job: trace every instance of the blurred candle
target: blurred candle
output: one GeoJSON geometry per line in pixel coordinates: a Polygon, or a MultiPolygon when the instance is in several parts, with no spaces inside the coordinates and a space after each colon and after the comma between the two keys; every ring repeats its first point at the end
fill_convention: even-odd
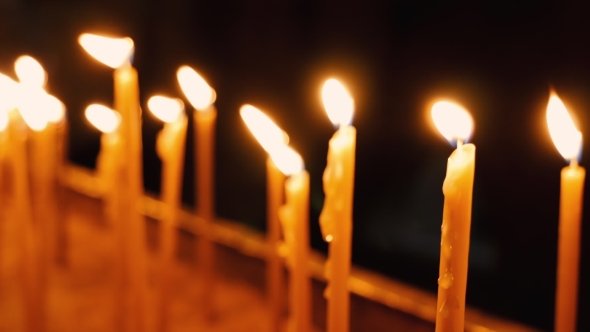
{"type": "Polygon", "coordinates": [[[347,284],[351,266],[351,244],[353,223],[352,219],[354,184],[356,137],[356,130],[351,124],[354,108],[354,101],[340,82],[334,79],[329,79],[323,86],[322,95],[324,106],[331,121],[339,128],[330,140],[326,167],[323,177],[323,183],[325,195],[325,201],[320,217],[320,224],[323,237],[329,243],[328,258],[326,265],[326,276],[328,284],[325,293],[327,301],[327,332],[342,332],[349,331],[349,323],[350,297],[347,284]]]}
{"type": "Polygon", "coordinates": [[[561,188],[559,230],[557,278],[555,314],[555,332],[576,332],[578,286],[580,247],[580,234],[584,184],[585,178],[585,169],[577,164],[581,148],[582,136],[571,119],[565,106],[556,94],[552,93],[549,100],[546,114],[549,131],[555,145],[560,153],[565,159],[570,161],[570,165],[561,170],[561,188]]]}
{"type": "Polygon", "coordinates": [[[196,170],[196,203],[198,216],[202,218],[203,222],[202,236],[199,242],[199,256],[202,269],[201,273],[203,278],[202,291],[205,317],[213,317],[215,280],[213,231],[212,227],[215,216],[214,197],[214,156],[215,128],[217,112],[213,104],[216,99],[216,93],[196,71],[187,66],[181,66],[177,72],[177,78],[184,94],[196,111],[194,115],[195,150],[194,154],[196,170]]]}
{"type": "Polygon", "coordinates": [[[169,318],[170,314],[170,271],[173,266],[174,255],[177,242],[178,211],[181,207],[182,182],[187,124],[187,118],[184,113],[184,106],[182,101],[161,96],[154,96],[149,99],[148,106],[151,112],[161,120],[165,122],[164,127],[158,134],[156,145],[156,150],[162,162],[161,195],[165,207],[160,226],[160,237],[159,296],[157,312],[157,331],[163,332],[170,330],[169,318]]]}
{"type": "MultiPolygon", "coordinates": [[[[284,283],[282,259],[278,252],[278,245],[281,239],[281,234],[278,211],[283,202],[283,193],[285,176],[277,167],[269,155],[266,165],[267,179],[267,280],[267,290],[269,301],[269,305],[271,312],[271,331],[276,332],[281,331],[281,320],[284,310],[284,303],[283,288],[284,283]]],[[[257,140],[268,154],[275,149],[287,144],[289,139],[287,134],[282,130],[269,118],[262,112],[253,106],[249,105],[243,105],[240,110],[241,117],[257,140]]]]}
{"type": "Polygon", "coordinates": [[[123,142],[123,150],[126,158],[122,188],[126,191],[120,198],[126,201],[122,205],[126,207],[124,220],[129,220],[126,231],[126,239],[128,258],[126,262],[128,281],[126,287],[129,291],[128,301],[130,301],[129,311],[125,311],[124,305],[119,302],[116,310],[117,320],[117,329],[124,329],[128,331],[141,331],[145,330],[146,270],[146,254],[145,242],[146,235],[144,218],[137,209],[143,197],[143,183],[141,129],[141,111],[139,103],[139,92],[137,71],[131,66],[134,50],[134,42],[129,38],[111,38],[90,34],[82,34],[79,38],[79,42],[84,49],[97,60],[114,69],[114,100],[115,108],[121,115],[121,135],[123,142]],[[123,320],[122,317],[129,317],[129,320],[123,320]]]}
{"type": "Polygon", "coordinates": [[[467,281],[469,248],[475,157],[475,146],[471,144],[462,144],[468,139],[472,132],[473,122],[469,113],[460,106],[447,102],[437,102],[432,109],[432,115],[435,125],[444,137],[450,142],[457,141],[457,148],[451,155],[448,160],[446,177],[443,184],[443,193],[445,197],[443,215],[440,262],[439,270],[436,327],[436,332],[464,332],[465,301],[467,281]]]}

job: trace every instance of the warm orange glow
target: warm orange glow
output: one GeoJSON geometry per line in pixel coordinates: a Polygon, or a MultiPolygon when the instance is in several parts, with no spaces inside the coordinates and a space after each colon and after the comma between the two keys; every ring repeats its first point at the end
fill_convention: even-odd
{"type": "Polygon", "coordinates": [[[287,145],[289,141],[288,135],[281,129],[267,116],[261,111],[251,105],[243,105],[240,110],[240,114],[243,120],[251,132],[267,153],[270,153],[282,145],[287,145]]]}
{"type": "Polygon", "coordinates": [[[115,131],[119,126],[121,121],[121,117],[119,113],[105,106],[98,104],[92,104],[87,107],[85,111],[85,115],[88,121],[95,127],[104,133],[111,133],[115,131]]]}
{"type": "Polygon", "coordinates": [[[64,119],[65,115],[65,110],[66,110],[65,106],[59,99],[52,95],[47,94],[46,109],[45,109],[47,120],[52,123],[60,123],[64,119]]]}
{"type": "Polygon", "coordinates": [[[162,96],[152,96],[148,101],[148,107],[153,114],[161,120],[168,123],[174,122],[176,120],[181,116],[184,109],[184,105],[182,101],[178,99],[174,98],[170,98],[162,96]]]}
{"type": "Polygon", "coordinates": [[[78,40],[81,46],[91,55],[96,59],[110,67],[117,68],[129,63],[134,51],[134,44],[132,39],[128,37],[122,38],[112,38],[91,34],[85,33],[80,36],[78,40]]]}
{"type": "Polygon", "coordinates": [[[285,145],[282,145],[278,148],[273,150],[270,155],[277,168],[287,176],[295,174],[303,170],[303,161],[300,155],[291,148],[285,145]]]}
{"type": "Polygon", "coordinates": [[[552,139],[557,149],[564,158],[568,160],[577,159],[580,152],[582,140],[582,135],[580,131],[578,131],[565,106],[558,96],[554,93],[552,93],[549,100],[546,114],[549,131],[552,139]]]}
{"type": "Polygon", "coordinates": [[[23,55],[18,58],[15,62],[14,67],[16,74],[21,84],[28,85],[26,86],[42,87],[46,84],[47,76],[45,71],[39,62],[33,58],[27,55],[23,55]]]}
{"type": "Polygon", "coordinates": [[[195,70],[188,66],[181,66],[177,72],[177,78],[181,88],[187,98],[191,104],[196,110],[201,111],[208,110],[206,109],[216,101],[216,93],[200,75],[195,70]]]}
{"type": "Polygon", "coordinates": [[[473,127],[473,121],[471,116],[467,110],[460,106],[450,102],[442,101],[434,104],[432,108],[431,114],[435,125],[439,131],[449,142],[458,141],[464,142],[470,137],[473,127]]]}
{"type": "Polygon", "coordinates": [[[354,101],[343,85],[338,81],[334,79],[329,79],[324,83],[322,90],[322,96],[324,107],[330,119],[334,125],[343,126],[347,126],[351,124],[354,110],[354,101]]]}
{"type": "Polygon", "coordinates": [[[17,104],[18,92],[19,87],[17,83],[13,80],[4,74],[0,74],[0,112],[7,111],[16,108],[17,104]]]}
{"type": "Polygon", "coordinates": [[[9,121],[9,117],[8,110],[0,110],[0,132],[2,132],[7,128],[9,121]]]}

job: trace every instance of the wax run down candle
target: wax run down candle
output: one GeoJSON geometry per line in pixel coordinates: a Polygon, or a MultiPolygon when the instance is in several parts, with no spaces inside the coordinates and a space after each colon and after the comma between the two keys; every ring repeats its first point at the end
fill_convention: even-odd
{"type": "Polygon", "coordinates": [[[267,254],[267,293],[271,315],[271,331],[278,332],[282,330],[282,318],[284,310],[284,301],[283,288],[284,283],[282,258],[279,253],[278,245],[282,239],[279,221],[279,209],[283,203],[283,196],[285,176],[278,168],[270,156],[271,152],[288,144],[289,139],[288,135],[260,110],[251,105],[243,105],[240,110],[241,117],[253,135],[269,155],[266,165],[267,179],[267,254]]]}
{"type": "Polygon", "coordinates": [[[215,274],[214,261],[215,255],[213,237],[213,223],[215,218],[214,191],[214,150],[217,110],[213,104],[216,99],[216,93],[200,75],[193,69],[187,66],[181,66],[176,73],[181,88],[186,97],[195,109],[194,118],[195,151],[194,155],[196,168],[196,174],[195,179],[197,215],[203,220],[203,226],[200,238],[198,242],[198,254],[201,267],[202,283],[202,310],[206,317],[213,318],[215,311],[215,274]]]}
{"type": "Polygon", "coordinates": [[[582,140],[582,134],[578,131],[565,106],[554,92],[550,96],[546,114],[549,131],[556,147],[560,153],[565,159],[570,161],[570,165],[561,170],[561,187],[558,248],[557,279],[555,310],[555,332],[575,332],[576,328],[580,246],[580,235],[583,198],[583,190],[585,178],[585,169],[577,164],[580,153],[582,140]]]}
{"type": "Polygon", "coordinates": [[[432,115],[435,125],[444,137],[450,142],[457,141],[457,148],[448,159],[447,172],[443,187],[443,193],[445,197],[443,215],[440,262],[439,270],[436,327],[436,332],[464,332],[465,301],[467,281],[470,231],[475,160],[475,146],[471,144],[463,144],[471,134],[473,126],[473,121],[469,113],[460,106],[447,102],[437,102],[432,109],[432,115]]]}
{"type": "Polygon", "coordinates": [[[326,167],[323,177],[323,184],[326,197],[320,217],[320,225],[323,237],[329,244],[328,257],[326,264],[326,276],[328,284],[324,294],[327,300],[327,332],[344,332],[349,331],[350,321],[350,297],[348,289],[348,281],[351,265],[352,218],[354,183],[356,136],[356,129],[350,125],[353,116],[354,102],[342,84],[336,80],[330,79],[323,85],[322,96],[325,108],[331,121],[339,128],[330,140],[326,167]]]}
{"type": "Polygon", "coordinates": [[[141,111],[139,103],[139,92],[137,71],[131,66],[134,50],[133,41],[129,38],[110,38],[89,34],[84,34],[79,37],[79,42],[86,51],[101,62],[114,69],[114,99],[115,109],[122,115],[121,128],[122,148],[127,158],[123,168],[121,203],[123,207],[123,220],[127,221],[122,226],[122,232],[125,236],[123,245],[125,249],[125,257],[122,258],[125,271],[121,274],[124,279],[117,283],[116,294],[123,294],[122,298],[117,295],[114,306],[115,316],[115,331],[144,331],[146,327],[145,307],[147,282],[145,276],[147,261],[145,243],[146,232],[144,219],[139,210],[140,200],[143,196],[143,182],[141,132],[141,111]]]}
{"type": "Polygon", "coordinates": [[[175,250],[177,246],[178,220],[178,213],[181,207],[182,183],[187,125],[187,118],[184,112],[184,104],[178,99],[174,99],[161,96],[154,96],[148,100],[148,108],[156,117],[165,122],[164,127],[158,134],[156,145],[156,150],[162,162],[161,195],[165,209],[161,217],[160,234],[159,296],[157,310],[158,321],[156,327],[159,332],[170,331],[170,271],[173,267],[175,250]]]}

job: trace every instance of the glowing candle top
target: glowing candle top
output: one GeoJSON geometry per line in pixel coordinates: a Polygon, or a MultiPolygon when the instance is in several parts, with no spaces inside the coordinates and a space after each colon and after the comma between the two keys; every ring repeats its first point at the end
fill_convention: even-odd
{"type": "Polygon", "coordinates": [[[5,75],[0,73],[0,111],[8,111],[13,109],[17,107],[18,93],[18,84],[14,80],[9,77],[5,75]]]}
{"type": "Polygon", "coordinates": [[[351,125],[354,111],[354,101],[343,85],[335,79],[328,79],[324,84],[322,90],[322,96],[324,107],[329,117],[333,124],[340,127],[351,125]]]}
{"type": "Polygon", "coordinates": [[[580,153],[582,141],[582,134],[576,127],[565,106],[559,97],[554,93],[552,93],[549,100],[546,114],[549,131],[552,139],[557,149],[564,158],[568,160],[577,162],[580,153]]]}
{"type": "Polygon", "coordinates": [[[46,98],[45,113],[48,122],[56,124],[61,122],[64,118],[66,109],[64,104],[59,99],[52,95],[47,94],[46,98]]]}
{"type": "Polygon", "coordinates": [[[182,116],[182,113],[184,109],[184,104],[181,100],[174,98],[170,98],[162,96],[152,96],[148,101],[148,107],[153,114],[158,118],[163,121],[167,123],[173,122],[182,116]]]}
{"type": "Polygon", "coordinates": [[[271,158],[279,170],[287,176],[293,175],[298,173],[302,171],[304,167],[303,161],[300,155],[291,148],[285,145],[281,145],[281,147],[274,150],[271,154],[271,158]]]}
{"type": "Polygon", "coordinates": [[[266,115],[263,112],[251,105],[246,104],[241,107],[240,114],[243,120],[251,132],[267,153],[271,154],[276,149],[281,148],[282,145],[287,145],[289,141],[288,135],[281,129],[266,115]]]}
{"type": "Polygon", "coordinates": [[[111,38],[92,34],[84,33],[78,39],[80,45],[91,55],[97,60],[110,67],[115,69],[123,66],[130,65],[134,51],[134,44],[132,39],[128,37],[122,38],[111,38]]]}
{"type": "Polygon", "coordinates": [[[216,92],[209,85],[195,70],[188,66],[181,66],[177,72],[177,78],[183,92],[193,107],[198,111],[205,111],[216,101],[216,92]]]}
{"type": "Polygon", "coordinates": [[[442,101],[434,104],[431,111],[431,114],[435,125],[441,134],[451,143],[456,141],[461,144],[468,140],[473,130],[473,120],[469,112],[459,105],[450,102],[442,101]]]}
{"type": "Polygon", "coordinates": [[[121,117],[119,113],[105,106],[98,104],[92,104],[87,107],[85,111],[85,115],[88,121],[95,127],[99,130],[104,133],[111,133],[116,131],[119,126],[121,121],[121,117]]]}
{"type": "Polygon", "coordinates": [[[16,74],[21,84],[28,86],[41,88],[45,86],[47,80],[47,76],[45,71],[41,64],[35,59],[27,55],[23,55],[18,58],[15,62],[14,67],[16,74]]]}

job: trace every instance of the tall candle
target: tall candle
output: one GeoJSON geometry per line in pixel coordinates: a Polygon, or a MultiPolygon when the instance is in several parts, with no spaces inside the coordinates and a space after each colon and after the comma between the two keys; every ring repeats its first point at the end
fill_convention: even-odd
{"type": "Polygon", "coordinates": [[[215,128],[217,112],[213,104],[216,98],[215,92],[199,74],[188,66],[181,66],[177,72],[177,77],[182,90],[191,104],[196,110],[194,117],[195,148],[196,182],[197,215],[202,218],[203,222],[202,236],[198,243],[200,265],[201,263],[203,309],[205,316],[212,318],[214,311],[214,291],[215,287],[214,248],[212,228],[215,216],[214,197],[214,156],[215,128]]]}
{"type": "Polygon", "coordinates": [[[177,225],[178,212],[181,207],[182,181],[187,123],[187,117],[183,114],[184,106],[180,100],[159,96],[155,96],[149,99],[148,105],[151,112],[165,122],[163,130],[158,134],[156,150],[162,162],[161,194],[165,208],[160,227],[160,237],[159,296],[157,312],[158,317],[157,330],[163,332],[169,330],[170,302],[170,271],[173,266],[174,257],[177,241],[177,225]]]}
{"type": "Polygon", "coordinates": [[[555,313],[555,332],[572,332],[576,331],[580,245],[580,235],[583,198],[583,192],[585,177],[585,169],[577,164],[581,147],[582,137],[569,115],[567,109],[556,94],[552,92],[547,109],[547,121],[551,136],[558,150],[566,160],[570,160],[570,165],[561,170],[561,189],[559,227],[558,252],[557,279],[555,313]]]}
{"type": "Polygon", "coordinates": [[[459,106],[448,102],[437,102],[432,109],[432,114],[435,125],[448,141],[457,141],[457,148],[451,155],[448,160],[446,177],[443,186],[444,202],[439,273],[437,306],[436,327],[436,332],[464,332],[465,301],[467,280],[473,185],[475,161],[475,145],[462,143],[471,135],[473,124],[471,117],[468,112],[459,106]]]}
{"type": "Polygon", "coordinates": [[[352,220],[353,202],[356,137],[356,129],[350,125],[354,108],[354,102],[345,89],[337,80],[329,79],[323,86],[322,95],[325,108],[332,122],[340,127],[329,142],[327,165],[323,177],[323,184],[326,197],[320,217],[320,224],[323,237],[329,243],[328,258],[326,265],[326,276],[328,284],[325,293],[327,301],[327,332],[342,332],[349,331],[349,325],[350,297],[348,289],[348,278],[350,273],[351,263],[352,220]]]}
{"type": "MultiPolygon", "coordinates": [[[[267,293],[271,315],[271,331],[277,332],[281,331],[281,320],[284,310],[284,282],[282,257],[279,255],[277,246],[282,237],[279,222],[278,210],[283,203],[283,196],[285,176],[277,167],[270,156],[266,162],[267,184],[267,278],[266,282],[267,286],[267,293]]],[[[262,146],[268,153],[287,144],[289,139],[287,134],[277,126],[274,122],[258,109],[251,105],[243,105],[240,110],[240,115],[254,136],[262,146]]]]}
{"type": "Polygon", "coordinates": [[[287,146],[272,151],[271,157],[284,174],[290,176],[285,183],[286,204],[280,208],[279,214],[286,245],[288,249],[287,256],[287,263],[290,272],[289,291],[289,306],[290,312],[289,331],[308,332],[312,331],[311,312],[311,284],[308,273],[309,251],[309,174],[303,168],[303,163],[300,156],[287,146]]]}
{"type": "MultiPolygon", "coordinates": [[[[125,289],[128,290],[129,311],[125,311],[122,315],[127,318],[124,323],[124,330],[129,331],[141,331],[145,330],[146,271],[145,224],[144,220],[138,209],[143,193],[142,156],[141,135],[141,111],[139,103],[139,92],[137,71],[131,66],[130,60],[133,56],[134,48],[133,41],[129,38],[110,38],[88,34],[82,34],[79,39],[80,44],[95,58],[105,64],[115,69],[114,76],[114,100],[115,108],[121,115],[121,134],[123,141],[123,149],[127,158],[124,169],[124,183],[120,186],[126,191],[121,197],[125,215],[123,220],[127,220],[125,246],[128,257],[126,266],[128,278],[125,289]]],[[[117,303],[117,314],[122,313],[124,305],[117,303]]],[[[123,328],[119,323],[117,329],[123,328]]]]}

